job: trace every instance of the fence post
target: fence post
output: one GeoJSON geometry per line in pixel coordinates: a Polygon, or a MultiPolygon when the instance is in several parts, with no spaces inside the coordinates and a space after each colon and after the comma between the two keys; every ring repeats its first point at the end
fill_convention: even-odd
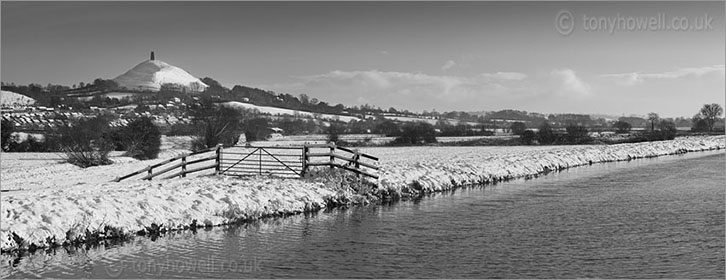
{"type": "Polygon", "coordinates": [[[186,177],[186,169],[187,171],[186,164],[186,156],[183,156],[181,160],[182,162],[181,171],[181,177],[184,178],[186,177]]]}
{"type": "Polygon", "coordinates": [[[304,145],[302,149],[302,163],[301,178],[304,178],[306,172],[308,159],[307,155],[308,151],[308,149],[307,145],[304,145]]]}
{"type": "Polygon", "coordinates": [[[264,149],[260,148],[259,151],[259,175],[261,175],[262,169],[262,150],[264,149]]]}
{"type": "Polygon", "coordinates": [[[149,182],[152,178],[151,176],[153,172],[151,166],[147,166],[148,170],[148,174],[147,172],[149,179],[148,177],[149,182]]]}
{"type": "Polygon", "coordinates": [[[215,161],[216,161],[215,171],[216,175],[220,175],[221,170],[221,166],[222,146],[223,146],[222,144],[218,144],[216,150],[216,157],[215,161]]]}
{"type": "MultiPolygon", "coordinates": [[[[355,149],[354,152],[354,157],[353,157],[356,170],[360,171],[360,163],[359,165],[360,154],[358,149],[355,149]]],[[[360,173],[356,172],[356,177],[359,178],[360,178],[360,173]]]]}
{"type": "Polygon", "coordinates": [[[329,145],[330,154],[329,159],[329,164],[331,169],[333,168],[334,160],[335,156],[334,158],[335,144],[335,142],[330,142],[329,145]]]}

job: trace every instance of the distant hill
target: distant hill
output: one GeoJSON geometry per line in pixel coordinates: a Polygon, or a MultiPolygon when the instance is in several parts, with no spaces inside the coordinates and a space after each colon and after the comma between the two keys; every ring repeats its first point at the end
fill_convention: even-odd
{"type": "Polygon", "coordinates": [[[187,88],[192,91],[200,92],[209,87],[199,79],[193,76],[186,71],[178,67],[169,64],[160,60],[155,60],[151,59],[140,63],[125,73],[113,79],[121,88],[125,88],[131,90],[144,90],[159,91],[164,84],[172,84],[187,88]]]}
{"type": "Polygon", "coordinates": [[[0,106],[7,106],[11,107],[16,106],[26,106],[35,104],[35,100],[31,98],[24,95],[9,91],[2,90],[0,93],[0,106]]]}

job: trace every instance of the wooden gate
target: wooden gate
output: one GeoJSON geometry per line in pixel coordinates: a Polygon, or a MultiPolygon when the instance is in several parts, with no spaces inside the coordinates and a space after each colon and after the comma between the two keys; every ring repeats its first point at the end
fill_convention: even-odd
{"type": "Polygon", "coordinates": [[[143,180],[151,180],[162,175],[164,179],[179,177],[185,177],[189,174],[207,170],[212,171],[218,175],[241,176],[253,176],[258,175],[288,178],[300,178],[305,176],[309,168],[321,167],[338,168],[353,172],[358,176],[364,176],[377,179],[380,168],[378,166],[378,158],[358,151],[358,150],[337,146],[333,143],[308,145],[294,147],[290,146],[270,146],[266,147],[246,146],[240,146],[224,147],[220,145],[216,147],[167,159],[132,173],[117,178],[112,181],[117,182],[134,177],[139,177],[143,180]]]}
{"type": "Polygon", "coordinates": [[[268,176],[298,178],[302,176],[304,164],[303,155],[304,148],[298,147],[260,147],[232,146],[224,149],[220,161],[220,173],[224,175],[237,176],[241,176],[264,175],[268,176]]]}

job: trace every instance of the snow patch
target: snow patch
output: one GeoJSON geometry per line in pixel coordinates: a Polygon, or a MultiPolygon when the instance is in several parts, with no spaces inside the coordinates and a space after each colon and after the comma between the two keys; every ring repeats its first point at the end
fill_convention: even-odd
{"type": "Polygon", "coordinates": [[[294,116],[315,117],[315,115],[319,115],[321,118],[331,120],[339,120],[345,122],[349,122],[353,120],[359,121],[360,119],[356,117],[339,115],[327,114],[318,114],[306,111],[301,111],[281,108],[266,106],[260,106],[252,104],[234,101],[232,101],[223,103],[224,106],[235,108],[241,108],[260,111],[261,113],[265,113],[273,115],[287,115],[294,116]]]}
{"type": "Polygon", "coordinates": [[[159,91],[162,85],[167,83],[180,85],[188,88],[192,88],[192,84],[196,83],[199,87],[198,90],[202,91],[208,86],[192,75],[182,69],[159,60],[147,60],[137,65],[130,70],[114,79],[121,87],[129,89],[135,89],[159,91]]]}
{"type": "Polygon", "coordinates": [[[9,91],[2,90],[0,93],[0,106],[7,107],[23,106],[27,106],[35,104],[35,100],[31,98],[21,94],[9,91]]]}

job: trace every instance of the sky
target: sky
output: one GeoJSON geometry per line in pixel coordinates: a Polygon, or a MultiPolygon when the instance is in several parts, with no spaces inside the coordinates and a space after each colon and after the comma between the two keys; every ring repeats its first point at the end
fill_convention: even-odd
{"type": "Polygon", "coordinates": [[[589,113],[617,115],[643,115],[655,111],[663,117],[693,116],[704,103],[724,103],[726,96],[724,65],[726,59],[725,2],[359,2],[12,2],[1,2],[0,76],[3,82],[71,85],[99,78],[113,79],[149,57],[149,51],[155,51],[156,58],[186,70],[197,77],[211,77],[226,86],[243,85],[296,95],[303,94],[334,104],[392,107],[414,111],[484,111],[513,109],[544,113],[589,113]]]}

